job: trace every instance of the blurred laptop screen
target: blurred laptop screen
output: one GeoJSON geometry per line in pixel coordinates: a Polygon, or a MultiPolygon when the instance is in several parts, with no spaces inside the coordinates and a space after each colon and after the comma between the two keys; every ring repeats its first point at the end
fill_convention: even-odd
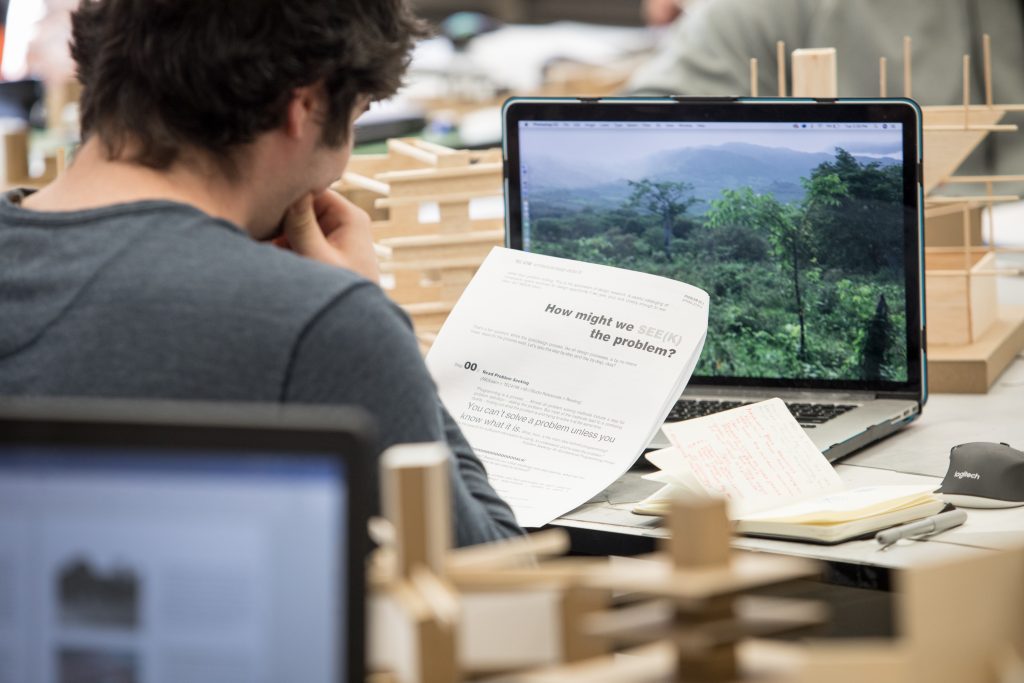
{"type": "Polygon", "coordinates": [[[209,451],[191,449],[116,449],[79,446],[0,444],[0,682],[119,683],[182,681],[220,683],[271,681],[335,682],[343,679],[347,614],[344,575],[348,503],[346,465],[336,454],[209,451]]]}

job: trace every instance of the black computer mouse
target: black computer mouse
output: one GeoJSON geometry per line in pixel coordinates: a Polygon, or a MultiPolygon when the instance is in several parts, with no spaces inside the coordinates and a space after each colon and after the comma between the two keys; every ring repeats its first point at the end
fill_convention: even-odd
{"type": "Polygon", "coordinates": [[[937,492],[947,501],[959,507],[990,508],[1012,507],[1024,505],[1024,452],[1013,448],[1008,443],[970,442],[953,447],[950,453],[949,468],[937,492]]]}

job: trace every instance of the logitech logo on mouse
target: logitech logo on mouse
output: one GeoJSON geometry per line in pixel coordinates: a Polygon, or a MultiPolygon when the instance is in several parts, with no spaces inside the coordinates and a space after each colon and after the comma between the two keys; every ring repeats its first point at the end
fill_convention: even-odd
{"type": "Polygon", "coordinates": [[[953,476],[957,479],[969,478],[977,480],[981,478],[980,474],[966,471],[956,471],[953,476]]]}

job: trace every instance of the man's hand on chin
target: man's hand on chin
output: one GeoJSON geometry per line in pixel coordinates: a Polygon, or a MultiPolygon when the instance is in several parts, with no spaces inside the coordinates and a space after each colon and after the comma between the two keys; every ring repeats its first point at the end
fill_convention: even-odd
{"type": "Polygon", "coordinates": [[[282,225],[282,234],[274,241],[277,245],[309,258],[356,272],[376,283],[380,283],[380,271],[372,239],[371,221],[367,213],[331,189],[305,195],[290,206],[285,214],[282,225]]]}

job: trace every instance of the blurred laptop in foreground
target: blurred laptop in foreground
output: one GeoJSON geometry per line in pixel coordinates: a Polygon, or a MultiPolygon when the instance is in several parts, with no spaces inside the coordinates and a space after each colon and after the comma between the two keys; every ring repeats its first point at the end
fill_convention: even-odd
{"type": "Polygon", "coordinates": [[[29,683],[49,681],[188,681],[192,683],[243,681],[355,682],[364,680],[364,574],[366,527],[375,480],[368,425],[361,413],[197,404],[15,403],[0,401],[0,680],[29,683]]]}

